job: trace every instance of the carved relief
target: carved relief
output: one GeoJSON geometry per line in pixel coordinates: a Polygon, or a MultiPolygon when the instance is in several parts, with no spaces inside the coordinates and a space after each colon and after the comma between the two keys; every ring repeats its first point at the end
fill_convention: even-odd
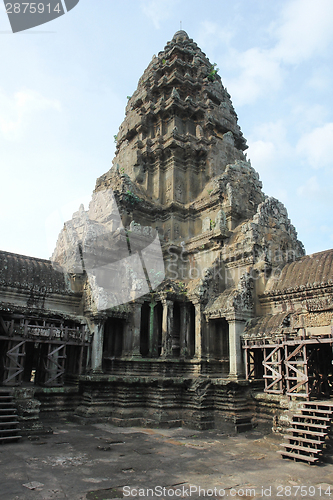
{"type": "Polygon", "coordinates": [[[181,182],[178,182],[176,187],[176,191],[175,196],[176,194],[176,200],[182,202],[183,200],[183,187],[181,182]]]}
{"type": "Polygon", "coordinates": [[[170,179],[166,181],[165,190],[165,197],[166,201],[170,201],[171,200],[172,188],[172,182],[170,179]]]}

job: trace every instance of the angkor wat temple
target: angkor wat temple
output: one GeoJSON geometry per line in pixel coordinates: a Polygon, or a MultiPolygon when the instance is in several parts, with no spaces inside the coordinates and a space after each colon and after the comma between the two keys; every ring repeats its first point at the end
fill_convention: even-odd
{"type": "Polygon", "coordinates": [[[116,425],[189,426],[199,429],[234,426],[243,431],[255,423],[264,422],[282,429],[286,412],[299,402],[330,397],[332,372],[333,278],[333,249],[307,256],[283,204],[263,193],[259,176],[245,156],[247,147],[228,93],[217,71],[197,45],[184,31],[178,31],[162,52],[153,57],[127,104],[126,115],[117,135],[117,148],[112,168],[98,179],[88,211],[82,206],[64,226],[50,261],[0,251],[0,382],[3,393],[11,391],[17,406],[21,427],[30,432],[40,429],[43,417],[56,418],[63,416],[85,422],[108,421],[116,425]]]}

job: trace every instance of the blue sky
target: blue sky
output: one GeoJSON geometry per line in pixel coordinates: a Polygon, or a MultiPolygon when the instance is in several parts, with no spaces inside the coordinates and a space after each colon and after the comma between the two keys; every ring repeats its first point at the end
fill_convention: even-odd
{"type": "Polygon", "coordinates": [[[115,149],[114,138],[123,119],[128,95],[132,95],[139,79],[154,54],[162,50],[181,25],[213,62],[217,63],[222,80],[231,96],[244,135],[249,143],[248,157],[260,175],[265,193],[283,202],[307,252],[311,253],[333,247],[333,165],[331,149],[333,142],[333,0],[232,0],[209,0],[205,2],[194,0],[80,0],[79,4],[67,14],[49,23],[21,33],[12,34],[4,6],[0,4],[0,149],[1,171],[0,222],[0,249],[49,259],[64,221],[69,219],[82,202],[87,206],[97,178],[111,168],[115,149]]]}

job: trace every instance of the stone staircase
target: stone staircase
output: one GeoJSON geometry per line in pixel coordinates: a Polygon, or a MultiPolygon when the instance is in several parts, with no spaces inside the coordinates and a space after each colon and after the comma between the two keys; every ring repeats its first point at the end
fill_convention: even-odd
{"type": "Polygon", "coordinates": [[[17,411],[13,401],[13,396],[11,391],[7,389],[0,388],[0,444],[3,443],[16,441],[21,438],[20,434],[19,423],[17,417],[17,411]]]}
{"type": "Polygon", "coordinates": [[[313,401],[311,402],[305,402],[300,413],[295,414],[291,423],[292,427],[287,430],[288,434],[285,436],[286,442],[280,445],[285,449],[277,452],[284,458],[292,459],[298,461],[306,462],[309,464],[314,464],[320,462],[323,458],[324,447],[329,435],[333,413],[333,402],[327,401],[313,401]]]}

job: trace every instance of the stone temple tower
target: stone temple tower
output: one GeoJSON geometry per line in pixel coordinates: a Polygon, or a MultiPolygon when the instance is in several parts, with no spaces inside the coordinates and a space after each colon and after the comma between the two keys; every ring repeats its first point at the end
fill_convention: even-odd
{"type": "MultiPolygon", "coordinates": [[[[149,278],[149,287],[138,284],[138,277],[125,266],[112,281],[117,288],[126,284],[132,291],[132,300],[116,304],[100,298],[102,286],[96,272],[84,283],[81,315],[86,318],[93,337],[91,355],[92,372],[83,383],[92,403],[83,405],[81,415],[96,411],[109,411],[115,419],[139,418],[166,419],[194,421],[199,400],[198,384],[215,379],[215,393],[224,391],[230,380],[239,381],[244,374],[241,346],[241,337],[246,321],[261,313],[258,296],[264,289],[267,279],[278,276],[283,265],[304,255],[304,249],[282,203],[264,195],[259,177],[244,154],[247,147],[228,93],[215,67],[185,31],[178,31],[158,56],[154,56],[138,83],[138,87],[128,101],[125,118],[117,135],[117,148],[112,168],[98,179],[88,212],[82,207],[64,227],[52,258],[56,264],[66,270],[72,283],[77,275],[89,275],[84,260],[91,262],[103,255],[103,263],[108,266],[108,251],[116,247],[119,258],[126,253],[134,235],[153,238],[152,231],[156,231],[162,249],[164,268],[151,269],[146,265],[145,276],[149,278]],[[109,395],[109,408],[105,403],[106,391],[109,395]],[[125,393],[127,403],[122,406],[121,399],[125,393]]],[[[110,259],[112,270],[117,269],[117,258],[110,259]]]]}

